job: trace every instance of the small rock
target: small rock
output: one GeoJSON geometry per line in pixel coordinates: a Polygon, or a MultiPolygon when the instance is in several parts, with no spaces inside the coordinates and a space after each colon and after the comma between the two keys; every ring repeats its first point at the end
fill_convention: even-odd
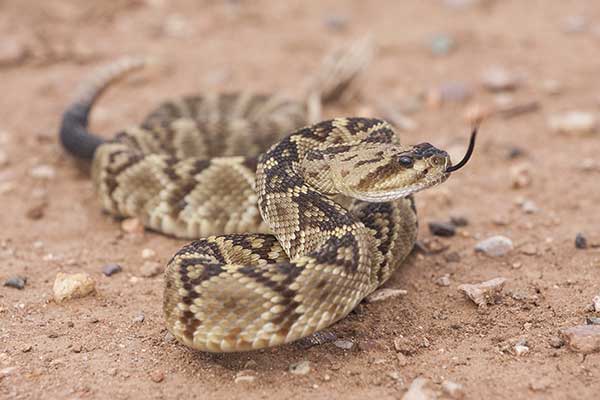
{"type": "Polygon", "coordinates": [[[526,341],[519,341],[514,347],[515,354],[520,357],[528,353],[530,349],[529,348],[526,344],[526,341]]]}
{"type": "Polygon", "coordinates": [[[594,113],[579,111],[570,111],[563,114],[551,116],[548,120],[549,127],[555,132],[574,135],[582,135],[594,133],[598,127],[598,121],[594,113]]]}
{"type": "Polygon", "coordinates": [[[0,381],[5,377],[12,375],[16,370],[17,372],[17,367],[5,367],[7,368],[0,369],[0,381]]]}
{"type": "Polygon", "coordinates": [[[443,393],[444,393],[453,399],[459,400],[465,398],[465,393],[463,385],[454,382],[452,381],[446,380],[441,383],[443,393]]]}
{"type": "Polygon", "coordinates": [[[451,37],[445,34],[436,34],[430,39],[428,44],[431,52],[433,55],[440,56],[446,55],[455,49],[456,45],[455,40],[451,37]]]}
{"type": "Polygon", "coordinates": [[[166,332],[163,338],[163,341],[166,343],[173,343],[177,340],[171,332],[167,332],[167,334],[166,332]]]}
{"type": "Polygon", "coordinates": [[[577,233],[576,235],[575,242],[575,247],[578,249],[584,249],[588,248],[587,238],[581,233],[577,233]]]}
{"type": "Polygon", "coordinates": [[[135,323],[143,323],[145,319],[145,317],[144,313],[140,312],[140,313],[134,316],[133,321],[135,323]]]}
{"type": "Polygon", "coordinates": [[[53,288],[54,294],[54,298],[56,302],[61,302],[65,300],[84,297],[94,292],[95,290],[95,282],[89,274],[85,273],[67,274],[59,272],[56,277],[53,288]]]}
{"type": "Polygon", "coordinates": [[[17,277],[12,277],[7,279],[4,283],[5,288],[6,287],[10,287],[15,288],[20,290],[24,289],[25,286],[27,282],[27,278],[25,277],[15,276],[17,277]]]}
{"type": "Polygon", "coordinates": [[[317,346],[332,342],[336,340],[338,336],[334,332],[330,331],[318,331],[312,335],[301,339],[296,342],[301,347],[305,349],[315,346],[317,346]]]}
{"type": "Polygon", "coordinates": [[[502,236],[494,236],[483,240],[476,244],[475,249],[476,252],[482,252],[487,255],[493,257],[500,257],[505,255],[512,251],[513,247],[512,240],[506,237],[502,236]]]}
{"type": "Polygon", "coordinates": [[[26,211],[26,217],[32,220],[38,220],[44,217],[45,212],[48,206],[48,202],[46,201],[42,201],[36,204],[35,204],[26,211]]]}
{"type": "Polygon", "coordinates": [[[5,67],[19,65],[27,56],[27,50],[25,46],[24,46],[16,40],[9,38],[3,37],[3,39],[0,43],[0,67],[5,67]]]}
{"type": "Polygon", "coordinates": [[[600,351],[600,325],[581,325],[561,330],[561,335],[565,342],[571,350],[582,353],[587,354],[600,351]]]}
{"type": "Polygon", "coordinates": [[[157,262],[153,261],[145,261],[140,269],[140,275],[143,277],[154,277],[162,273],[163,271],[163,265],[157,262]]]}
{"type": "Polygon", "coordinates": [[[113,376],[113,377],[117,375],[118,371],[117,368],[111,368],[106,371],[109,376],[113,376]]]}
{"type": "Polygon", "coordinates": [[[563,339],[558,336],[552,336],[549,340],[548,342],[551,347],[557,349],[563,347],[565,343],[563,339]]]}
{"type": "Polygon", "coordinates": [[[527,244],[523,246],[522,246],[520,250],[521,253],[530,256],[534,256],[538,254],[538,251],[535,245],[531,244],[527,244]]]}
{"type": "Polygon", "coordinates": [[[24,353],[26,353],[32,350],[33,346],[31,344],[27,344],[25,345],[21,348],[21,351],[24,353]]]}
{"type": "Polygon", "coordinates": [[[345,340],[337,340],[332,343],[337,347],[346,350],[351,350],[354,345],[355,344],[351,341],[345,340]]]}
{"type": "Polygon", "coordinates": [[[450,223],[454,225],[456,227],[463,227],[468,226],[469,222],[469,221],[466,217],[458,215],[457,217],[456,215],[450,217],[450,223]]]}
{"type": "Polygon", "coordinates": [[[542,83],[542,87],[543,91],[549,95],[554,95],[552,96],[558,95],[563,91],[563,87],[561,83],[559,81],[550,79],[543,82],[542,83]]]}
{"type": "Polygon", "coordinates": [[[349,23],[349,19],[348,16],[336,14],[332,14],[334,15],[329,15],[325,17],[324,23],[327,28],[333,31],[342,31],[346,29],[349,23]]]}
{"type": "Polygon", "coordinates": [[[598,317],[587,317],[586,320],[586,324],[589,325],[600,325],[600,318],[598,317]]]}
{"type": "Polygon", "coordinates": [[[442,253],[448,249],[450,246],[437,238],[426,238],[421,241],[417,241],[417,247],[424,253],[429,255],[442,253]]]}
{"type": "Polygon", "coordinates": [[[461,261],[461,257],[459,253],[457,252],[451,252],[449,253],[444,255],[444,258],[446,262],[451,263],[457,263],[461,261]]]}
{"type": "Polygon", "coordinates": [[[509,172],[511,180],[512,187],[515,189],[519,189],[531,186],[532,180],[529,163],[522,163],[514,166],[510,168],[509,172]]]}
{"type": "Polygon", "coordinates": [[[289,367],[289,372],[295,375],[307,375],[310,371],[311,367],[310,366],[310,362],[306,360],[291,364],[289,367]]]}
{"type": "Polygon", "coordinates": [[[595,296],[592,301],[594,311],[596,312],[600,312],[600,296],[595,296]]]}
{"type": "Polygon", "coordinates": [[[385,289],[380,289],[374,292],[365,298],[365,302],[371,303],[383,301],[388,299],[406,295],[408,292],[405,290],[401,289],[383,288],[385,289]]]}
{"type": "Polygon", "coordinates": [[[584,15],[572,15],[565,18],[563,26],[565,33],[581,33],[585,31],[588,27],[588,23],[584,15]]]}
{"type": "Polygon", "coordinates": [[[416,350],[416,345],[408,339],[402,336],[400,336],[394,339],[394,348],[396,351],[401,353],[405,355],[409,355],[413,354],[416,350]]]}
{"type": "Polygon", "coordinates": [[[141,253],[142,258],[147,259],[149,259],[155,257],[156,253],[153,249],[148,248],[144,248],[141,253]]]}
{"type": "Polygon", "coordinates": [[[445,237],[449,237],[454,236],[456,232],[456,227],[452,224],[443,222],[433,221],[434,222],[429,222],[428,226],[430,231],[433,235],[445,237]]]}
{"type": "Polygon", "coordinates": [[[83,347],[79,344],[75,345],[74,345],[71,350],[75,353],[81,353],[83,349],[83,347]]]}
{"type": "Polygon", "coordinates": [[[144,227],[140,220],[136,218],[126,218],[128,219],[124,219],[121,223],[121,228],[124,232],[132,234],[143,234],[144,232],[144,227]]]}
{"type": "Polygon", "coordinates": [[[102,273],[106,276],[111,276],[122,271],[122,267],[118,264],[110,263],[111,264],[107,264],[102,267],[102,273]]]}
{"type": "Polygon", "coordinates": [[[240,371],[236,374],[236,375],[234,379],[234,383],[238,384],[239,383],[250,383],[255,381],[256,380],[255,371],[247,369],[240,371]]]}
{"type": "Polygon", "coordinates": [[[441,85],[438,90],[438,95],[441,102],[464,102],[471,98],[472,94],[472,90],[468,85],[463,82],[446,82],[441,85]]]}
{"type": "Polygon", "coordinates": [[[437,395],[433,389],[429,387],[430,385],[428,380],[424,378],[416,378],[411,384],[408,390],[401,399],[404,400],[433,400],[437,399],[437,395]]]}
{"type": "Polygon", "coordinates": [[[458,289],[466,295],[476,304],[480,307],[484,307],[488,304],[493,304],[498,299],[506,281],[506,278],[497,278],[477,284],[464,284],[459,286],[458,289]]]}
{"type": "Polygon", "coordinates": [[[527,200],[522,203],[521,208],[525,213],[530,214],[536,213],[540,210],[539,209],[536,204],[532,201],[531,200],[527,200]]]}
{"type": "Polygon", "coordinates": [[[163,372],[159,370],[155,370],[150,373],[150,377],[153,382],[158,383],[162,382],[164,380],[165,376],[163,372]]]}
{"type": "Polygon", "coordinates": [[[49,180],[54,178],[56,174],[55,170],[52,166],[46,165],[39,165],[32,168],[31,168],[30,172],[30,176],[36,179],[45,180],[49,180]]]}
{"type": "Polygon", "coordinates": [[[440,277],[435,280],[435,283],[439,286],[445,287],[450,286],[450,281],[449,274],[446,274],[440,277]]]}
{"type": "Polygon", "coordinates": [[[511,160],[517,159],[522,157],[526,155],[526,151],[523,149],[519,147],[513,146],[511,146],[508,150],[507,158],[511,160]]]}
{"type": "Polygon", "coordinates": [[[496,92],[499,91],[508,91],[517,89],[520,84],[520,80],[517,76],[501,66],[495,66],[489,68],[483,72],[481,79],[483,86],[490,91],[496,92]]]}

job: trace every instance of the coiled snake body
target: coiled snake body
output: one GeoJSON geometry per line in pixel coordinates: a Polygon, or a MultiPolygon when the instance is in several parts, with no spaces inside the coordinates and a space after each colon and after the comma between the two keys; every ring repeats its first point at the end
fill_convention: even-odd
{"type": "Polygon", "coordinates": [[[137,65],[125,64],[114,68],[87,91],[65,113],[60,136],[65,147],[75,155],[92,159],[92,176],[104,208],[117,216],[137,216],[151,229],[178,237],[195,238],[207,236],[182,248],[169,262],[165,272],[164,311],[167,328],[179,341],[195,349],[214,352],[250,350],[290,342],[321,330],[348,314],[365,297],[386,281],[410,252],[416,240],[417,219],[411,194],[442,182],[463,164],[471,153],[474,136],[467,156],[458,166],[452,166],[447,153],[427,143],[414,146],[401,146],[392,128],[382,120],[360,118],[340,118],[309,125],[305,105],[271,96],[231,94],[186,98],[163,104],[138,127],[130,129],[105,142],[87,131],[87,120],[92,104],[110,80],[137,65]],[[267,144],[276,143],[260,156],[267,144]]]}

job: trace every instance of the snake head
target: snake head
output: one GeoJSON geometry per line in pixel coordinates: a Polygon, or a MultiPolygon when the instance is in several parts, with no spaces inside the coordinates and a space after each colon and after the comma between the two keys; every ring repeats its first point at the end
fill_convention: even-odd
{"type": "Polygon", "coordinates": [[[447,152],[437,148],[429,143],[423,143],[408,147],[394,144],[362,143],[343,152],[335,153],[329,160],[331,169],[330,174],[336,192],[364,201],[375,202],[385,202],[405,197],[424,189],[434,186],[443,182],[449,177],[451,173],[461,168],[466,164],[473,152],[477,128],[474,128],[467,153],[459,163],[453,165],[447,152]]]}

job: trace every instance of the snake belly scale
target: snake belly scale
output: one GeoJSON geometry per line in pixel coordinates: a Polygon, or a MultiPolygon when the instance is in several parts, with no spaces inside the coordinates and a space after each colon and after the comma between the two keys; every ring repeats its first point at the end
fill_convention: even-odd
{"type": "MultiPolygon", "coordinates": [[[[111,79],[137,66],[132,63],[115,67],[66,110],[61,131],[62,145],[75,155],[92,160],[92,176],[103,207],[116,216],[135,216],[151,229],[177,237],[199,238],[176,253],[166,267],[163,307],[167,328],[179,341],[192,348],[212,352],[245,351],[287,343],[312,334],[343,318],[366,296],[384,283],[412,250],[417,234],[417,217],[412,194],[445,181],[454,169],[447,153],[427,143],[403,147],[391,126],[382,120],[363,118],[338,118],[309,125],[305,105],[274,96],[237,93],[195,96],[164,103],[139,126],[125,130],[107,142],[87,132],[88,114],[95,99],[111,79]]],[[[472,150],[473,135],[470,150],[460,166],[464,165],[472,150]]]]}

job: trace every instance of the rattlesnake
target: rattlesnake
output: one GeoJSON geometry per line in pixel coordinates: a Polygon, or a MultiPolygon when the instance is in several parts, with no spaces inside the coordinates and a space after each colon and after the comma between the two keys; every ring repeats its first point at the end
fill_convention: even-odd
{"type": "MultiPolygon", "coordinates": [[[[417,219],[412,194],[445,181],[451,172],[463,166],[472,154],[476,130],[472,134],[468,152],[459,164],[452,166],[448,154],[427,143],[402,147],[392,127],[382,120],[365,118],[339,118],[310,125],[307,103],[284,100],[275,95],[223,94],[188,97],[163,104],[140,125],[118,134],[113,140],[105,141],[89,133],[86,127],[91,106],[111,80],[142,64],[135,60],[112,65],[65,111],[60,134],[64,147],[74,155],[92,160],[92,177],[103,207],[116,216],[135,216],[153,230],[180,237],[195,238],[213,235],[185,246],[167,263],[163,306],[167,328],[179,341],[194,349],[215,352],[252,350],[290,342],[321,330],[348,314],[361,300],[385,282],[413,248],[417,232],[417,219]],[[266,144],[273,144],[265,153],[266,144]]],[[[340,81],[330,87],[340,88],[340,81]]]]}

